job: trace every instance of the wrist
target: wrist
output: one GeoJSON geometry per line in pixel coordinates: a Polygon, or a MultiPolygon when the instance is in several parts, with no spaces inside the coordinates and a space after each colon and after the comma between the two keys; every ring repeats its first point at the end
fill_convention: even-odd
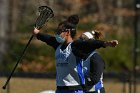
{"type": "Polygon", "coordinates": [[[110,42],[109,41],[105,41],[104,43],[105,47],[110,46],[110,42]]]}

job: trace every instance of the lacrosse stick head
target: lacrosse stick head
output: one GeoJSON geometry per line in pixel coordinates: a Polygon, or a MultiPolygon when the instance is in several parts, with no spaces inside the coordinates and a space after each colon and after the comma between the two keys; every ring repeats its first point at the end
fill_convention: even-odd
{"type": "Polygon", "coordinates": [[[41,29],[44,24],[51,18],[54,16],[53,10],[49,7],[47,6],[40,6],[38,9],[39,15],[35,23],[35,28],[40,29],[41,29]]]}

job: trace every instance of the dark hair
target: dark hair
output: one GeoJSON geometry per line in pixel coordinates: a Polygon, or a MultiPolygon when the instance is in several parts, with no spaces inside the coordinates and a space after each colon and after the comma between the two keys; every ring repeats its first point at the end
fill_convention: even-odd
{"type": "Polygon", "coordinates": [[[70,23],[75,24],[73,25],[77,25],[79,23],[79,19],[78,15],[70,15],[72,16],[68,17],[67,21],[70,23]]]}
{"type": "Polygon", "coordinates": [[[79,19],[78,15],[72,15],[68,17],[67,22],[69,23],[66,24],[66,28],[71,29],[71,37],[74,38],[76,34],[76,29],[78,22],[79,24],[79,19]]]}
{"type": "Polygon", "coordinates": [[[95,39],[101,39],[103,35],[102,34],[100,31],[96,31],[95,29],[94,33],[95,31],[95,39]]]}
{"type": "Polygon", "coordinates": [[[67,20],[60,23],[59,24],[58,26],[62,29],[65,30],[66,29],[70,29],[72,39],[73,38],[74,38],[76,34],[76,27],[79,22],[79,18],[78,15],[72,15],[68,17],[67,20]]]}

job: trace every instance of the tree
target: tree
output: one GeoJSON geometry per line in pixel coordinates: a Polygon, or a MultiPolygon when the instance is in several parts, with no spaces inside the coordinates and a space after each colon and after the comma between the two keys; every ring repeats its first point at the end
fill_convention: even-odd
{"type": "Polygon", "coordinates": [[[1,19],[0,24],[0,64],[2,67],[2,62],[3,58],[7,51],[8,46],[8,42],[7,44],[8,40],[9,30],[9,24],[10,26],[9,21],[9,8],[10,4],[9,6],[9,0],[1,0],[0,3],[0,21],[1,19]]]}
{"type": "Polygon", "coordinates": [[[99,21],[104,22],[105,20],[106,15],[105,17],[104,3],[103,0],[97,0],[97,4],[99,9],[99,19],[100,17],[99,21]]]}
{"type": "Polygon", "coordinates": [[[0,66],[1,70],[4,64],[3,60],[4,60],[5,55],[7,55],[8,50],[9,52],[10,42],[12,42],[14,36],[15,30],[16,32],[18,21],[18,17],[19,19],[18,14],[19,14],[17,10],[19,8],[17,8],[19,3],[18,0],[1,0],[0,5],[0,21],[1,19],[0,24],[0,64],[1,68],[0,66]]]}

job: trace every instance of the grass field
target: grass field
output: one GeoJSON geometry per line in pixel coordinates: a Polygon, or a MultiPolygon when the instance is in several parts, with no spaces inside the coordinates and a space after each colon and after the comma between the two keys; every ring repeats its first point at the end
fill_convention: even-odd
{"type": "MultiPolygon", "coordinates": [[[[0,93],[40,93],[41,91],[48,90],[55,90],[55,79],[44,79],[28,78],[13,78],[10,80],[9,87],[8,86],[6,90],[1,89],[3,88],[2,87],[4,84],[6,80],[6,78],[0,78],[0,93]],[[7,90],[8,89],[10,90],[7,90]]],[[[129,86],[130,85],[126,84],[125,88],[126,86],[125,90],[126,88],[126,92],[123,92],[123,83],[116,81],[110,81],[112,80],[108,81],[106,80],[105,79],[104,84],[106,91],[106,93],[129,93],[129,88],[128,90],[129,86]]],[[[140,84],[137,84],[137,93],[140,93],[140,84]]]]}

